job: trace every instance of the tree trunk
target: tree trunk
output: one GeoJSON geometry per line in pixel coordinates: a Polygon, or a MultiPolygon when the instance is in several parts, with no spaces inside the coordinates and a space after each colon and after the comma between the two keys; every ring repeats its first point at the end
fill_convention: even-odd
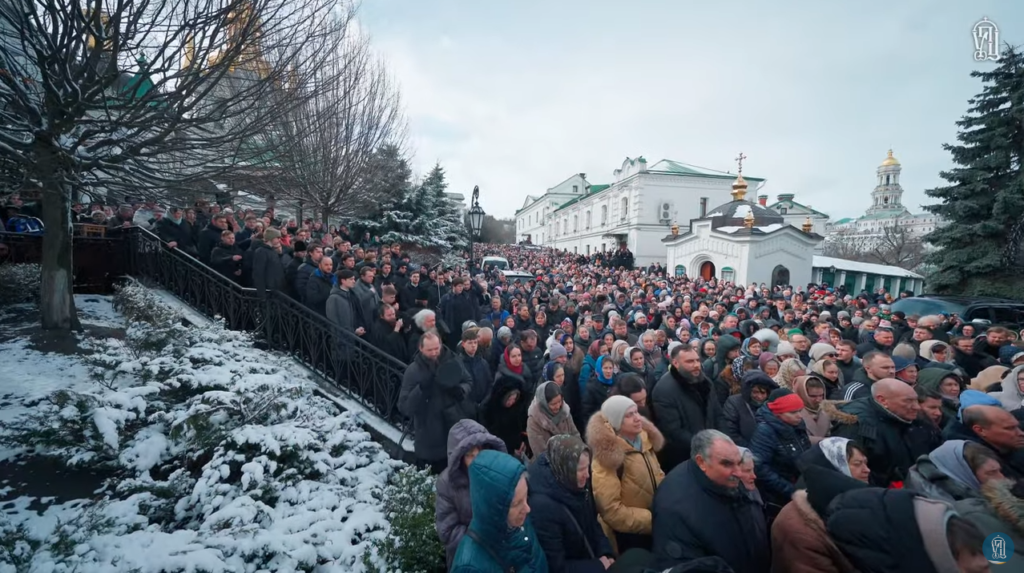
{"type": "Polygon", "coordinates": [[[41,322],[43,330],[60,330],[65,331],[82,330],[73,297],[72,231],[70,191],[62,181],[50,180],[42,194],[42,217],[45,227],[42,248],[41,296],[40,300],[41,322]]]}

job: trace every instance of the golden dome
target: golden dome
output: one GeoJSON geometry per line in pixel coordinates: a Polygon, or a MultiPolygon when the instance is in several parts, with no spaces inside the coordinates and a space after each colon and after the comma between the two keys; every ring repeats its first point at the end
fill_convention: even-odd
{"type": "Polygon", "coordinates": [[[881,166],[896,166],[900,165],[899,161],[895,159],[893,155],[893,151],[890,149],[887,154],[887,158],[882,162],[881,166]]]}
{"type": "Polygon", "coordinates": [[[748,185],[740,173],[732,185],[732,190],[731,194],[734,201],[743,201],[747,191],[748,185]]]}
{"type": "Polygon", "coordinates": [[[802,226],[803,232],[808,233],[812,232],[813,228],[813,223],[810,217],[808,216],[802,226]]]}

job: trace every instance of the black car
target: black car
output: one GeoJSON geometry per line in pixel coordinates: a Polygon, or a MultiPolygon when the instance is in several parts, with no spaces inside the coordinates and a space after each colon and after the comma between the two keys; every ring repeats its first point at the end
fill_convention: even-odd
{"type": "Polygon", "coordinates": [[[985,324],[998,325],[1017,331],[1024,328],[1024,303],[1008,299],[981,297],[968,297],[925,294],[919,296],[901,299],[891,305],[892,312],[901,311],[908,315],[923,315],[944,313],[948,315],[956,314],[965,322],[979,321],[985,324]]]}

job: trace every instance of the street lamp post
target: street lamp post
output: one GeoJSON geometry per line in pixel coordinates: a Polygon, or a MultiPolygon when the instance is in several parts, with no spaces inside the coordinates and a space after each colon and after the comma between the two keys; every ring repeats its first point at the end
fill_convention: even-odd
{"type": "Polygon", "coordinates": [[[470,228],[469,239],[469,271],[472,276],[472,268],[474,257],[474,238],[480,235],[485,215],[484,211],[479,204],[479,186],[475,186],[473,190],[471,201],[471,207],[468,213],[469,224],[470,228]]]}

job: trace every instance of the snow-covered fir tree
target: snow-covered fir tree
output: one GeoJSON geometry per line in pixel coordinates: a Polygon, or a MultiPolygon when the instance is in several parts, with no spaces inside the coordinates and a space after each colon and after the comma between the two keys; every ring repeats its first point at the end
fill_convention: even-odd
{"type": "Polygon", "coordinates": [[[411,170],[406,159],[396,145],[386,145],[376,151],[368,168],[368,175],[364,183],[367,188],[366,195],[379,198],[379,208],[367,213],[365,217],[353,219],[350,223],[350,227],[359,238],[365,232],[384,242],[415,243],[420,238],[410,232],[416,217],[410,209],[410,196],[413,191],[411,181],[411,170]]]}
{"type": "Polygon", "coordinates": [[[967,115],[957,122],[959,144],[947,144],[943,147],[952,154],[956,167],[940,174],[950,185],[927,190],[926,194],[942,202],[925,208],[951,223],[934,229],[925,239],[937,248],[926,260],[934,269],[928,279],[930,290],[943,293],[1021,297],[1020,254],[1022,228],[1024,224],[1024,121],[1024,57],[1019,48],[1006,46],[998,67],[989,70],[972,72],[972,77],[980,78],[984,85],[982,92],[971,100],[967,115]]]}
{"type": "Polygon", "coordinates": [[[425,219],[424,223],[429,229],[428,235],[434,245],[447,250],[461,251],[468,247],[468,237],[465,223],[459,212],[458,206],[446,195],[447,183],[444,170],[438,163],[426,176],[421,186],[423,201],[431,207],[433,216],[425,219]]]}

